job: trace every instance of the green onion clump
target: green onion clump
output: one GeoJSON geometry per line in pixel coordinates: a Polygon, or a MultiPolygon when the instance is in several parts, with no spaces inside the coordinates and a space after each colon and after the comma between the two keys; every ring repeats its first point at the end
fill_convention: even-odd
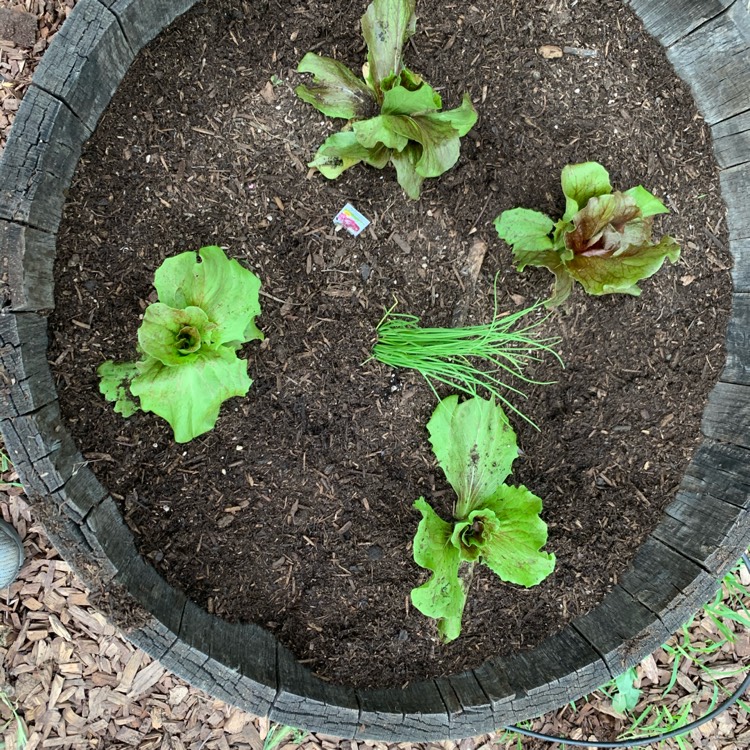
{"type": "Polygon", "coordinates": [[[546,316],[517,328],[518,323],[542,304],[537,304],[518,312],[506,315],[498,314],[497,299],[495,299],[492,321],[486,324],[453,328],[421,328],[418,316],[394,313],[395,305],[387,311],[377,327],[377,341],[372,350],[372,357],[383,364],[396,368],[413,369],[420,373],[438,398],[436,384],[444,384],[471,397],[477,396],[482,389],[535,427],[534,422],[510,402],[507,393],[527,397],[520,388],[507,384],[508,377],[515,378],[527,384],[544,385],[551,383],[534,380],[524,375],[524,370],[530,363],[542,361],[542,355],[548,353],[555,357],[562,366],[562,360],[553,347],[560,342],[559,338],[537,339],[534,331],[546,320],[546,316]]]}

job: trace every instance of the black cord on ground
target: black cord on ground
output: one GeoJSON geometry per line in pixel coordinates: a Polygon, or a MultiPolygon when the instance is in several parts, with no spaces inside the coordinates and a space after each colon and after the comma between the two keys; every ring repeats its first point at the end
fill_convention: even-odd
{"type": "MultiPolygon", "coordinates": [[[[749,671],[742,683],[729,698],[703,717],[671,731],[658,735],[630,740],[606,742],[579,740],[572,740],[568,738],[549,735],[529,730],[516,726],[508,726],[503,729],[536,739],[568,745],[593,748],[625,748],[640,747],[686,734],[711,720],[721,714],[738,701],[750,686],[750,673],[749,671]]],[[[743,554],[742,561],[750,572],[750,559],[747,554],[743,554]]]]}

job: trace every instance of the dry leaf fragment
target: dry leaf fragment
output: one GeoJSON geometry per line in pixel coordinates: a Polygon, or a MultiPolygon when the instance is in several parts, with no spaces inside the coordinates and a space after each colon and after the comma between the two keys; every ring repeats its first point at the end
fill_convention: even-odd
{"type": "Polygon", "coordinates": [[[276,96],[274,90],[273,84],[268,80],[260,93],[261,98],[269,105],[276,103],[276,96]]]}
{"type": "Polygon", "coordinates": [[[189,690],[185,685],[178,685],[170,689],[168,700],[170,706],[176,706],[182,703],[187,698],[189,690]]]}
{"type": "Polygon", "coordinates": [[[653,654],[649,654],[640,664],[644,674],[651,683],[659,685],[659,671],[655,660],[653,654]]]}
{"type": "Polygon", "coordinates": [[[681,277],[680,276],[680,281],[683,286],[687,286],[693,283],[696,279],[696,277],[692,275],[685,275],[681,277]]]}
{"type": "Polygon", "coordinates": [[[555,59],[563,57],[563,50],[559,46],[553,45],[544,45],[539,48],[538,52],[541,56],[546,59],[555,59]]]}
{"type": "Polygon", "coordinates": [[[237,709],[233,709],[224,726],[224,730],[228,735],[237,734],[242,731],[251,719],[249,715],[237,709]]]}

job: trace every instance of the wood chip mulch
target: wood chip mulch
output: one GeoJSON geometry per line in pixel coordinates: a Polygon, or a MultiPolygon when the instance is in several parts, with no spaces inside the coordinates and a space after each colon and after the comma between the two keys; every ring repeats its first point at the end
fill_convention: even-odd
{"type": "MultiPolygon", "coordinates": [[[[26,549],[26,561],[18,578],[0,599],[0,747],[22,747],[21,736],[28,735],[27,750],[39,748],[173,750],[262,750],[270,723],[213,699],[174,676],[126,640],[90,602],[89,593],[56,552],[35,520],[11,467],[0,478],[0,514],[18,529],[26,549]]],[[[52,38],[75,4],[75,0],[0,0],[0,9],[33,14],[37,20],[37,42],[25,48],[13,40],[0,39],[0,155],[33,71],[52,38]]],[[[637,713],[662,706],[673,714],[697,695],[695,715],[708,711],[713,692],[696,663],[682,659],[675,686],[666,699],[662,694],[672,675],[674,656],[662,647],[637,668],[642,693],[637,713]]],[[[627,726],[604,696],[597,694],[573,708],[569,706],[531,722],[533,729],[581,740],[610,740],[627,726]]],[[[711,750],[739,750],[750,746],[750,717],[739,705],[693,732],[685,746],[711,750]]],[[[726,690],[732,691],[743,677],[733,672],[750,661],[750,634],[735,623],[727,625],[736,632],[735,640],[702,658],[726,690]]],[[[555,750],[563,745],[523,739],[502,733],[454,742],[392,745],[405,750],[416,748],[451,750],[543,750],[555,750]]],[[[307,735],[301,746],[303,750],[386,750],[386,743],[343,741],[318,735],[307,735]]],[[[697,617],[688,630],[693,643],[722,639],[710,617],[697,617]]],[[[750,587],[750,573],[743,572],[743,584],[750,587]]],[[[291,750],[295,745],[283,744],[279,750],[291,750]]],[[[670,740],[660,747],[677,748],[670,740]]],[[[680,633],[669,644],[681,643],[680,633]]],[[[743,604],[750,610],[750,597],[743,604]]]]}

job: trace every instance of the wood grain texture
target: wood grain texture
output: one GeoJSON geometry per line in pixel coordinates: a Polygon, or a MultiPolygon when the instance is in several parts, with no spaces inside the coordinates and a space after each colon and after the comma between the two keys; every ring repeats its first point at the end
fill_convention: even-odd
{"type": "Polygon", "coordinates": [[[65,194],[77,164],[83,143],[90,136],[90,130],[59,100],[32,85],[24,97],[13,125],[13,130],[0,161],[0,218],[27,225],[51,233],[57,231],[65,198],[65,194]]]}
{"type": "Polygon", "coordinates": [[[612,675],[616,675],[641,661],[644,656],[655,648],[654,644],[663,644],[672,634],[649,609],[635,600],[633,596],[622,587],[618,585],[605,597],[601,604],[589,613],[575,620],[571,627],[577,631],[603,659],[612,675]]]}
{"type": "Polygon", "coordinates": [[[736,239],[730,242],[729,246],[734,262],[732,273],[735,291],[739,293],[750,293],[750,237],[743,239],[736,239]]]}
{"type": "Polygon", "coordinates": [[[175,643],[177,639],[177,635],[154,617],[144,624],[137,628],[128,630],[127,637],[133,644],[140,648],[155,659],[160,661],[175,643]]]}
{"type": "Polygon", "coordinates": [[[707,440],[698,449],[687,469],[681,487],[687,491],[712,495],[730,505],[743,509],[750,509],[750,450],[733,444],[707,440]]]}
{"type": "MultiPolygon", "coordinates": [[[[503,722],[498,718],[493,705],[473,671],[466,671],[458,674],[435,680],[435,683],[448,710],[449,720],[449,739],[459,739],[480,733],[492,732],[503,722]]],[[[511,710],[508,714],[508,722],[516,720],[517,712],[511,710]]],[[[512,708],[509,701],[505,708],[512,708]]]]}
{"type": "Polygon", "coordinates": [[[735,0],[682,0],[678,3],[673,0],[628,0],[628,4],[632,7],[641,19],[648,32],[658,39],[663,46],[670,46],[723,12],[732,4],[735,0]]]}
{"type": "Polygon", "coordinates": [[[350,688],[328,684],[315,676],[307,669],[298,663],[290,652],[279,645],[277,649],[277,664],[279,684],[279,690],[269,713],[270,718],[274,721],[291,726],[301,727],[343,738],[353,738],[359,727],[360,716],[359,705],[355,691],[350,688]]]}
{"type": "Polygon", "coordinates": [[[750,108],[748,110],[715,124],[711,128],[715,156],[720,167],[727,168],[750,162],[750,108]]]}
{"type": "Polygon", "coordinates": [[[503,659],[493,659],[473,671],[482,690],[487,695],[498,727],[555,709],[567,701],[583,696],[610,680],[612,675],[607,665],[591,644],[572,628],[568,627],[544,641],[539,647],[527,652],[519,652],[503,659]]]}
{"type": "Polygon", "coordinates": [[[695,562],[710,573],[711,577],[718,580],[726,574],[750,542],[750,450],[737,445],[709,440],[702,444],[688,467],[677,499],[668,508],[664,518],[652,536],[695,562]]]}
{"type": "Polygon", "coordinates": [[[100,504],[108,495],[107,491],[88,467],[84,461],[60,489],[53,493],[53,497],[59,509],[73,521],[80,525],[93,508],[100,504]]]}
{"type": "Polygon", "coordinates": [[[749,385],[719,382],[709,395],[708,403],[704,411],[702,422],[703,433],[708,437],[746,448],[750,448],[750,389],[749,385]]]}
{"type": "Polygon", "coordinates": [[[428,741],[437,737],[449,737],[451,732],[448,711],[435,682],[423,682],[401,689],[383,690],[363,690],[357,692],[361,711],[356,738],[379,739],[383,741],[395,741],[390,738],[397,736],[404,740],[417,741],[418,736],[428,741]]]}
{"type": "Polygon", "coordinates": [[[750,293],[733,294],[732,303],[732,314],[727,328],[726,343],[726,361],[722,376],[723,381],[731,383],[750,385],[750,293]]]}
{"type": "Polygon", "coordinates": [[[97,0],[117,17],[124,34],[132,50],[136,52],[158,35],[158,33],[193,6],[198,0],[97,0]]]}
{"type": "Polygon", "coordinates": [[[28,414],[57,399],[54,382],[46,360],[47,338],[46,318],[32,313],[0,314],[0,419],[8,419],[28,414]]]}
{"type": "MultiPolygon", "coordinates": [[[[667,54],[676,71],[689,84],[699,109],[709,125],[725,120],[748,109],[747,93],[750,88],[750,66],[747,61],[750,44],[750,17],[745,0],[733,0],[727,8],[685,36],[667,44],[667,54]]],[[[682,3],[670,2],[671,20],[677,29],[684,27],[682,3]]],[[[714,9],[719,3],[715,0],[706,0],[702,5],[714,9]]]]}
{"type": "Polygon", "coordinates": [[[32,311],[50,311],[54,307],[53,282],[53,268],[55,253],[55,238],[51,234],[16,223],[0,220],[0,257],[7,259],[8,275],[7,290],[0,289],[0,308],[13,312],[32,311]]]}
{"type": "Polygon", "coordinates": [[[220,699],[238,706],[257,715],[267,715],[277,694],[276,640],[267,632],[255,626],[225,623],[180,595],[174,609],[180,614],[176,627],[171,627],[158,615],[158,620],[179,635],[159,659],[162,664],[197,687],[220,699]]]}
{"type": "Polygon", "coordinates": [[[600,606],[533,650],[489,661],[475,670],[394,690],[354,690],[329,684],[315,677],[268,633],[257,626],[228,624],[203,611],[166,583],[139,554],[116,505],[89,470],[61,423],[54,387],[46,362],[46,325],[39,312],[51,308],[54,240],[64,196],[82,147],[135,54],[176,17],[193,6],[194,0],[81,0],[48,53],[39,76],[26,95],[0,167],[0,248],[11,262],[7,298],[16,315],[0,315],[0,422],[8,448],[53,539],[91,586],[121,586],[151,614],[128,637],[177,674],[222,699],[275,721],[341,737],[390,741],[426,741],[470,736],[549,711],[596,688],[650,652],[701,605],[750,540],[750,325],[750,127],[748,97],[750,86],[750,10],[742,0],[630,0],[651,33],[660,38],[679,74],[689,82],[714,135],[728,217],[736,290],[727,340],[728,358],[723,378],[710,397],[702,425],[707,436],[687,470],[678,496],[627,572],[600,606]]]}
{"type": "Polygon", "coordinates": [[[65,22],[45,53],[33,77],[33,85],[60,99],[93,132],[100,117],[136,55],[125,38],[117,18],[98,0],[80,0],[76,5],[76,12],[65,22]]]}
{"type": "Polygon", "coordinates": [[[102,501],[92,508],[81,525],[82,530],[91,546],[104,554],[109,562],[110,568],[108,572],[111,577],[121,572],[126,573],[129,567],[139,555],[134,543],[132,533],[124,522],[115,502],[111,497],[107,497],[102,501]]]}
{"type": "MultiPolygon", "coordinates": [[[[738,550],[746,549],[750,543],[750,513],[709,495],[682,491],[670,506],[664,519],[654,533],[654,537],[677,550],[711,572],[711,578],[723,577],[738,559],[738,550]]],[[[703,599],[710,599],[710,588],[703,599]]]]}
{"type": "Polygon", "coordinates": [[[721,192],[727,207],[727,223],[730,241],[750,239],[750,162],[746,162],[738,166],[723,170],[720,175],[721,192]]]}
{"type": "Polygon", "coordinates": [[[58,403],[54,401],[32,413],[0,421],[0,426],[7,451],[23,482],[25,491],[31,503],[60,489],[77,471],[85,463],[68,432],[62,427],[58,403]]]}
{"type": "Polygon", "coordinates": [[[638,601],[656,615],[670,633],[679,629],[685,621],[685,612],[697,612],[712,596],[719,584],[716,576],[708,573],[697,563],[664,544],[655,537],[651,537],[639,549],[631,566],[618,583],[638,601]]]}

